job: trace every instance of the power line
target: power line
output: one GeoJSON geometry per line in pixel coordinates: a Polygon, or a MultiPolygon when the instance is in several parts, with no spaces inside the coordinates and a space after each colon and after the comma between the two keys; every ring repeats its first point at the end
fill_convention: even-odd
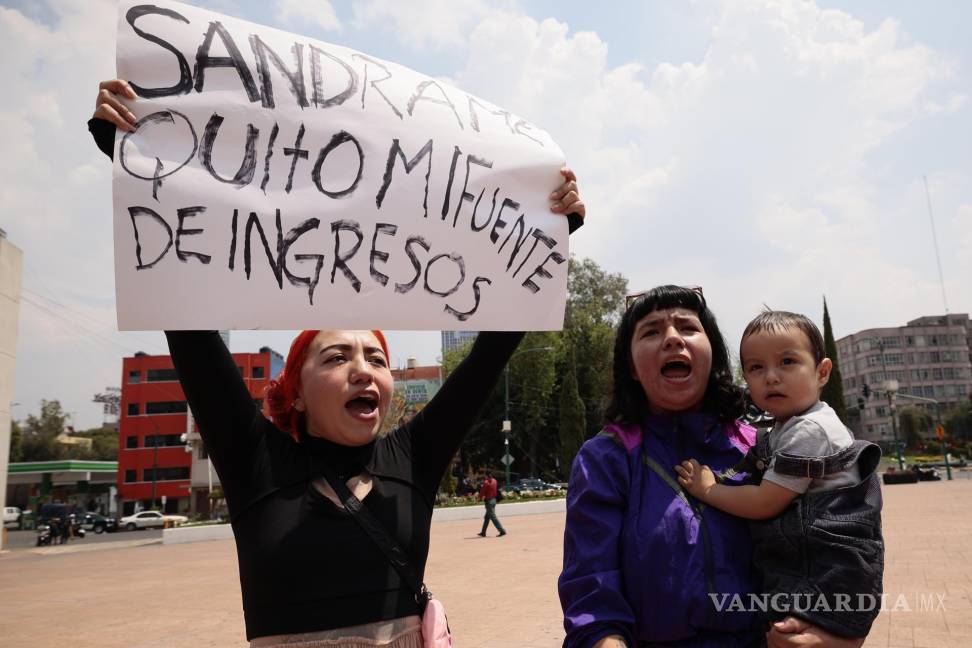
{"type": "Polygon", "coordinates": [[[111,345],[118,348],[129,354],[135,353],[130,348],[106,337],[97,332],[90,329],[75,321],[71,320],[30,298],[22,295],[21,300],[25,303],[29,304],[47,313],[47,314],[63,323],[68,324],[73,328],[78,328],[99,340],[103,343],[111,345]]]}

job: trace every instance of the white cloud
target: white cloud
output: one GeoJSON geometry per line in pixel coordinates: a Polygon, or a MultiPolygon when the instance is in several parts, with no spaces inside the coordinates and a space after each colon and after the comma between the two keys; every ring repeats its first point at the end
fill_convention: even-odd
{"type": "MultiPolygon", "coordinates": [[[[941,111],[959,112],[965,99],[954,87],[955,65],[924,45],[909,40],[898,21],[886,20],[873,30],[844,12],[821,9],[811,2],[726,2],[711,17],[711,41],[700,62],[666,62],[646,70],[638,61],[612,67],[607,64],[608,43],[593,33],[573,32],[563,23],[494,10],[470,33],[468,60],[456,79],[467,89],[523,115],[550,131],[579,173],[591,224],[573,243],[579,251],[628,276],[635,289],[672,281],[708,284],[740,299],[726,301],[730,330],[738,330],[764,300],[819,316],[822,293],[841,316],[840,333],[870,326],[902,324],[906,318],[941,309],[935,280],[920,263],[902,261],[895,251],[910,239],[901,232],[905,216],[886,208],[906,191],[883,178],[874,157],[900,133],[941,111]]],[[[958,255],[957,242],[950,241],[945,254],[958,255]]]]}
{"type": "Polygon", "coordinates": [[[354,19],[356,26],[362,29],[380,28],[392,32],[401,42],[417,50],[430,50],[435,51],[463,46],[465,33],[469,27],[489,12],[489,5],[483,0],[415,0],[407,2],[392,0],[360,0],[354,4],[354,19]]]}
{"type": "Polygon", "coordinates": [[[342,25],[330,0],[277,0],[277,12],[275,17],[277,21],[296,29],[304,27],[307,22],[326,31],[341,31],[342,25]]]}
{"type": "MultiPolygon", "coordinates": [[[[526,117],[552,133],[579,174],[590,222],[571,243],[575,250],[628,277],[633,290],[669,282],[703,285],[733,347],[744,323],[765,303],[818,316],[826,293],[838,335],[869,327],[891,325],[943,309],[920,174],[928,172],[950,309],[972,311],[972,179],[969,158],[946,144],[971,138],[966,70],[929,46],[910,39],[901,23],[888,19],[871,28],[848,14],[796,0],[737,1],[704,6],[711,34],[705,53],[694,60],[608,62],[614,36],[575,30],[560,20],[530,18],[512,0],[498,4],[474,0],[403,3],[369,0],[354,4],[353,20],[342,26],[329,2],[307,5],[281,1],[267,11],[296,30],[310,19],[323,29],[343,29],[349,40],[362,33],[390,35],[417,53],[448,52],[454,62],[447,74],[465,89],[526,117]],[[950,157],[930,153],[915,163],[901,143],[943,138],[950,157]]],[[[82,126],[92,111],[97,81],[112,77],[116,4],[106,1],[59,0],[51,5],[58,19],[48,26],[13,9],[0,7],[1,71],[7,85],[0,99],[0,132],[4,133],[4,154],[0,159],[0,224],[25,254],[25,300],[21,312],[16,416],[35,410],[39,398],[58,398],[92,425],[99,412],[89,394],[119,380],[120,357],[138,349],[163,352],[159,334],[115,334],[109,166],[82,126]]],[[[248,349],[263,332],[239,334],[248,349]]],[[[286,352],[285,333],[270,344],[286,352]]]]}

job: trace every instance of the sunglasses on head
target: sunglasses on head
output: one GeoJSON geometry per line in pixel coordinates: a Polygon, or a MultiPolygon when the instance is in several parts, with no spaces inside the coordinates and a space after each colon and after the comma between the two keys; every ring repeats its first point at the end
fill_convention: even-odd
{"type": "MultiPolygon", "coordinates": [[[[647,290],[631,294],[625,296],[625,310],[629,309],[633,304],[646,295],[649,291],[647,290]]],[[[702,287],[700,286],[679,286],[679,288],[697,293],[703,306],[706,304],[702,287]]]]}

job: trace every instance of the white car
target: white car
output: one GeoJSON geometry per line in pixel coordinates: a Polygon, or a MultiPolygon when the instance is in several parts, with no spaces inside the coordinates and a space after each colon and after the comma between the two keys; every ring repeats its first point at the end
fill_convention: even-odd
{"type": "Polygon", "coordinates": [[[3,523],[4,527],[13,526],[20,528],[20,523],[21,509],[17,507],[4,507],[3,512],[3,523]]]}
{"type": "Polygon", "coordinates": [[[187,522],[189,518],[179,515],[164,515],[156,511],[143,511],[130,516],[122,517],[118,522],[119,527],[131,531],[138,529],[151,528],[162,528],[168,526],[178,526],[187,522]]]}

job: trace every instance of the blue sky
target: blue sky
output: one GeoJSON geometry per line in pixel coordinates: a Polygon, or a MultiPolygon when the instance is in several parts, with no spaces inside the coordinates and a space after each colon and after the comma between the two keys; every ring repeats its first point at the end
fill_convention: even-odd
{"type": "MultiPolygon", "coordinates": [[[[972,43],[967,35],[972,6],[965,2],[738,0],[734,2],[493,2],[446,0],[424,2],[292,0],[249,2],[212,1],[199,4],[209,9],[353,48],[444,79],[525,116],[552,134],[578,172],[591,219],[571,242],[572,250],[628,277],[633,290],[668,282],[703,285],[732,348],[746,322],[765,304],[806,313],[819,320],[826,294],[838,336],[944,311],[922,178],[928,176],[950,312],[972,311],[972,107],[972,43]]],[[[91,0],[51,0],[38,2],[0,2],[0,39],[7,45],[0,66],[9,86],[0,101],[5,153],[0,162],[0,226],[25,254],[14,418],[37,411],[40,398],[59,398],[81,428],[101,422],[90,395],[120,381],[121,357],[138,351],[165,352],[161,334],[116,332],[110,222],[110,167],[92,145],[85,129],[98,80],[113,77],[115,4],[91,0]]],[[[438,332],[391,334],[395,365],[411,354],[426,364],[438,357],[438,332]]],[[[234,332],[233,350],[250,351],[267,344],[285,353],[290,333],[234,332]]]]}

